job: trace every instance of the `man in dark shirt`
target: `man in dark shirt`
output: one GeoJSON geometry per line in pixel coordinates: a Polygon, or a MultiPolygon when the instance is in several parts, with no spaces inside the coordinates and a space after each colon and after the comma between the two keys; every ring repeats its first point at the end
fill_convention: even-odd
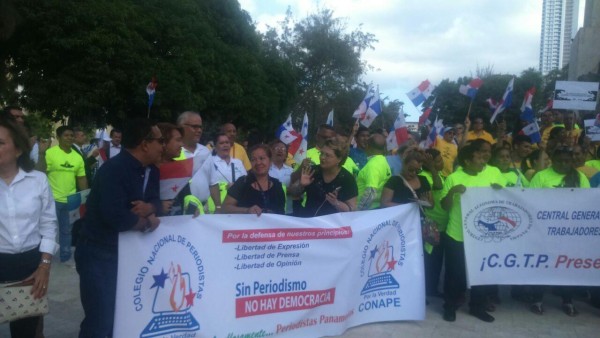
{"type": "Polygon", "coordinates": [[[130,122],[123,134],[123,145],[125,150],[103,165],[96,174],[96,182],[87,200],[87,211],[75,255],[76,267],[80,277],[80,296],[85,315],[78,337],[87,338],[112,336],[117,281],[118,241],[119,231],[135,231],[148,232],[156,229],[161,221],[154,215],[160,211],[159,184],[159,171],[153,164],[159,161],[162,154],[164,140],[157,126],[145,119],[138,119],[130,122]]]}

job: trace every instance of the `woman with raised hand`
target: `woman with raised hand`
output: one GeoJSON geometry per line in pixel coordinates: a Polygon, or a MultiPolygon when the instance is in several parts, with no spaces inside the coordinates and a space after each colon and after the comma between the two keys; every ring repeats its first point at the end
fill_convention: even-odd
{"type": "Polygon", "coordinates": [[[341,212],[352,211],[356,209],[356,202],[358,191],[356,181],[351,173],[342,167],[348,155],[348,148],[334,139],[326,141],[320,151],[320,164],[315,166],[303,164],[301,175],[299,179],[292,183],[290,187],[290,194],[297,197],[306,192],[306,203],[304,209],[299,211],[294,210],[295,214],[304,217],[309,217],[325,215],[341,212]]]}
{"type": "MultiPolygon", "coordinates": [[[[46,177],[43,173],[33,170],[35,164],[29,159],[30,148],[28,136],[24,130],[14,122],[1,118],[0,123],[0,199],[0,283],[25,281],[33,284],[31,292],[35,300],[47,295],[52,257],[59,245],[55,242],[57,230],[57,221],[53,196],[46,177]]],[[[22,338],[35,337],[38,324],[41,316],[19,319],[10,323],[10,330],[12,338],[22,338]]]]}
{"type": "Polygon", "coordinates": [[[269,170],[271,166],[271,149],[267,145],[261,144],[251,148],[249,152],[252,168],[247,175],[239,178],[234,183],[229,189],[223,204],[222,211],[223,214],[255,214],[259,216],[263,213],[269,213],[284,214],[285,202],[285,195],[281,183],[276,179],[269,176],[269,170]]]}

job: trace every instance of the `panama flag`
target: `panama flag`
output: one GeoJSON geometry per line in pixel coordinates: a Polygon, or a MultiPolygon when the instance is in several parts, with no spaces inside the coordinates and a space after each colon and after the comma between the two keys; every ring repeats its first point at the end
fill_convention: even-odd
{"type": "Polygon", "coordinates": [[[489,98],[485,101],[487,102],[492,113],[496,110],[499,104],[499,103],[494,100],[495,99],[489,98]]]}
{"type": "Polygon", "coordinates": [[[198,169],[198,161],[194,161],[193,157],[187,159],[163,163],[159,168],[160,174],[160,200],[169,200],[174,199],[189,182],[198,169]]]}
{"type": "Polygon", "coordinates": [[[509,82],[505,92],[502,99],[499,103],[490,120],[490,123],[493,123],[498,114],[499,114],[505,110],[506,108],[510,106],[512,102],[512,98],[514,81],[514,76],[509,82]]]}
{"type": "Polygon", "coordinates": [[[531,87],[525,94],[524,100],[522,105],[521,108],[521,112],[520,119],[531,123],[534,121],[534,114],[532,106],[532,100],[534,95],[536,91],[536,87],[531,87]]]}
{"type": "Polygon", "coordinates": [[[293,153],[295,162],[299,164],[306,158],[307,145],[308,137],[308,117],[306,113],[305,112],[303,119],[303,121],[301,131],[301,140],[298,150],[293,153]]]}
{"type": "Polygon", "coordinates": [[[434,99],[429,106],[425,107],[422,111],[423,112],[421,116],[419,117],[418,126],[420,127],[426,124],[427,121],[435,103],[436,99],[434,99]]]}
{"type": "Polygon", "coordinates": [[[333,127],[334,114],[334,110],[332,109],[329,113],[327,119],[326,124],[332,127],[333,127]]]}
{"type": "Polygon", "coordinates": [[[157,85],[157,82],[156,77],[152,77],[152,79],[150,83],[149,82],[146,88],[146,91],[148,95],[148,107],[151,108],[151,106],[152,106],[155,94],[157,85]]]}
{"type": "Polygon", "coordinates": [[[475,97],[478,90],[481,86],[483,82],[479,77],[472,79],[469,84],[460,86],[459,91],[460,93],[469,97],[473,100],[475,97]]]}
{"type": "Polygon", "coordinates": [[[67,196],[67,207],[69,215],[69,223],[72,224],[76,221],[84,217],[85,215],[87,198],[90,192],[90,189],[85,189],[74,194],[67,196]]]}
{"type": "Polygon", "coordinates": [[[435,88],[435,86],[431,84],[427,79],[418,86],[406,94],[409,99],[411,100],[415,107],[416,107],[423,103],[432,93],[435,88]]]}
{"type": "Polygon", "coordinates": [[[429,148],[433,148],[436,144],[437,138],[438,135],[442,136],[443,134],[444,127],[443,123],[443,119],[438,120],[437,115],[434,123],[426,140],[425,141],[425,149],[429,148]]]}
{"type": "Polygon", "coordinates": [[[284,123],[280,126],[276,132],[276,137],[281,140],[281,141],[287,145],[291,143],[299,137],[298,133],[293,129],[291,118],[291,114],[290,114],[284,123]]]}
{"type": "Polygon", "coordinates": [[[539,112],[543,113],[551,109],[552,109],[553,105],[553,99],[549,99],[547,102],[546,106],[539,112]]]}
{"type": "Polygon", "coordinates": [[[533,121],[533,122],[524,127],[519,133],[521,135],[525,135],[530,137],[533,144],[534,143],[540,143],[541,141],[541,136],[539,127],[537,123],[538,122],[533,121]]]}
{"type": "Polygon", "coordinates": [[[408,131],[407,126],[404,115],[403,110],[400,111],[394,123],[394,130],[389,133],[387,139],[387,150],[390,151],[397,148],[406,141],[408,140],[408,131]]]}
{"type": "Polygon", "coordinates": [[[366,127],[369,128],[373,121],[381,112],[381,103],[379,95],[379,90],[374,88],[373,86],[369,86],[369,88],[363,100],[353,114],[353,117],[359,119],[360,123],[366,127]]]}

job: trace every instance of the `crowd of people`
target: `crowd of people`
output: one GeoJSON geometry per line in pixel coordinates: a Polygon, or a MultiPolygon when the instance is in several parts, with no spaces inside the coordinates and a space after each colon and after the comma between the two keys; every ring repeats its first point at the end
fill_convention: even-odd
{"type": "MultiPolygon", "coordinates": [[[[85,317],[81,325],[80,337],[107,337],[112,333],[117,280],[118,234],[124,231],[151,232],[160,225],[159,216],[189,214],[199,217],[207,213],[260,215],[266,213],[308,217],[388,207],[415,202],[421,206],[421,218],[433,221],[440,234],[439,241],[424,243],[426,290],[428,296],[444,296],[444,320],[455,321],[457,308],[465,302],[466,278],[460,195],[471,187],[574,188],[597,187],[600,182],[600,147],[585,136],[570,112],[546,111],[540,115],[542,141],[536,144],[528,136],[507,134],[498,123],[495,136],[485,130],[483,117],[466,118],[464,123],[445,127],[434,143],[426,149],[417,135],[410,134],[409,140],[396,149],[386,149],[386,132],[355,125],[350,133],[325,124],[318,127],[314,147],[309,149],[303,162],[295,163],[284,142],[277,139],[246,148],[238,142],[236,126],[231,123],[222,124],[208,145],[201,144],[204,126],[201,114],[189,111],[181,113],[174,123],[164,122],[156,124],[146,119],[132,119],[120,129],[112,129],[109,140],[98,146],[88,145],[86,131],[68,126],[57,127],[55,147],[26,129],[26,117],[19,107],[6,107],[0,120],[0,238],[0,282],[32,280],[35,298],[46,295],[53,255],[58,251],[60,263],[75,266],[80,277],[80,294],[85,317]],[[195,168],[191,180],[173,197],[160,194],[161,167],[189,159],[195,168]],[[66,197],[90,187],[85,219],[71,225],[69,219],[66,197]],[[71,249],[73,242],[76,246],[73,261],[71,249]],[[443,273],[443,289],[439,288],[443,273]]],[[[499,303],[498,288],[491,286],[471,286],[468,313],[486,322],[495,320],[491,313],[499,303]]],[[[517,299],[528,302],[532,312],[542,315],[544,286],[513,286],[511,294],[517,299]]],[[[39,316],[11,322],[12,337],[37,337],[44,323],[39,316]]],[[[565,314],[577,315],[572,296],[579,290],[572,287],[558,287],[565,314]]],[[[600,305],[598,288],[589,288],[593,304],[600,305]]]]}

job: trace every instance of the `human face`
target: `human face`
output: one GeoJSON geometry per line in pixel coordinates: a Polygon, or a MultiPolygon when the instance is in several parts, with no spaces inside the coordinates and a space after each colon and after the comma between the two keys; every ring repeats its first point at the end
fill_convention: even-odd
{"type": "Polygon", "coordinates": [[[434,166],[437,171],[439,171],[443,170],[444,166],[444,160],[442,156],[440,155],[439,155],[434,158],[434,166]]]}
{"type": "Polygon", "coordinates": [[[335,131],[328,129],[323,128],[319,128],[319,129],[316,135],[316,140],[317,146],[321,147],[327,140],[335,138],[336,135],[335,131]]]}
{"type": "Polygon", "coordinates": [[[515,151],[518,157],[522,159],[526,158],[532,151],[531,147],[531,143],[527,142],[523,142],[515,146],[515,151]]]}
{"type": "Polygon", "coordinates": [[[370,136],[369,131],[362,131],[356,135],[356,143],[358,148],[364,150],[367,148],[367,144],[369,137],[370,136]]]}
{"type": "Polygon", "coordinates": [[[188,146],[197,144],[200,140],[203,131],[203,127],[202,118],[198,115],[193,114],[188,117],[185,121],[182,126],[184,128],[183,141],[184,145],[188,145],[188,146]]]}
{"type": "Polygon", "coordinates": [[[271,148],[271,149],[273,156],[272,161],[277,164],[281,164],[286,160],[287,156],[287,150],[285,144],[281,143],[282,142],[278,142],[274,144],[273,144],[271,148]]]}
{"type": "Polygon", "coordinates": [[[465,161],[466,166],[465,166],[467,170],[477,173],[481,172],[482,171],[484,167],[486,162],[484,160],[480,152],[478,152],[480,151],[474,152],[472,159],[468,160],[465,161]]]}
{"type": "Polygon", "coordinates": [[[511,160],[510,151],[506,149],[501,149],[498,154],[496,161],[498,165],[500,170],[504,172],[505,171],[509,169],[511,162],[511,160]]]}
{"type": "Polygon", "coordinates": [[[160,130],[157,126],[153,126],[150,133],[143,142],[143,149],[145,153],[146,161],[142,164],[146,165],[154,163],[160,163],[164,151],[165,141],[161,134],[160,130]]]}
{"type": "Polygon", "coordinates": [[[484,124],[482,119],[480,118],[476,118],[473,123],[473,130],[478,131],[479,131],[483,130],[484,124]]]}
{"type": "Polygon", "coordinates": [[[220,158],[225,159],[229,157],[231,146],[231,142],[229,138],[225,135],[221,135],[217,140],[217,142],[215,145],[215,149],[217,154],[220,158]]]}
{"type": "Polygon", "coordinates": [[[80,146],[81,146],[86,143],[87,138],[86,137],[85,133],[81,131],[78,131],[74,133],[74,143],[80,146]]]}
{"type": "Polygon", "coordinates": [[[230,123],[228,123],[223,126],[223,131],[231,141],[231,142],[235,142],[237,137],[237,131],[236,127],[232,124],[230,123]]]}
{"type": "Polygon", "coordinates": [[[418,174],[422,171],[422,168],[421,163],[416,160],[411,160],[403,166],[402,172],[404,177],[408,180],[411,180],[416,178],[418,174]]]}
{"type": "Polygon", "coordinates": [[[559,111],[555,111],[553,114],[554,123],[557,124],[562,124],[563,122],[563,114],[559,111]]]}
{"type": "Polygon", "coordinates": [[[482,158],[485,162],[486,163],[488,163],[491,157],[491,145],[487,143],[483,143],[485,144],[482,144],[478,151],[481,154],[482,158]]]}
{"type": "Polygon", "coordinates": [[[111,137],[111,141],[114,146],[120,146],[122,139],[122,133],[120,132],[113,132],[111,137]]]}
{"type": "Polygon", "coordinates": [[[177,157],[180,155],[182,144],[183,146],[182,139],[182,135],[177,129],[173,129],[171,133],[171,137],[166,143],[164,150],[164,158],[169,159],[169,160],[177,157]]]}
{"type": "Polygon", "coordinates": [[[70,149],[73,144],[74,138],[74,134],[72,130],[66,130],[58,137],[58,141],[60,148],[65,149],[70,149]]]}
{"type": "Polygon", "coordinates": [[[18,124],[23,125],[25,121],[24,120],[24,114],[22,110],[16,109],[12,109],[11,108],[10,113],[18,124]]]}
{"type": "Polygon", "coordinates": [[[13,170],[17,168],[17,161],[18,157],[22,154],[22,151],[16,148],[10,132],[7,128],[0,126],[0,170],[4,171],[12,169],[13,170]]]}
{"type": "Polygon", "coordinates": [[[339,165],[341,161],[335,154],[334,150],[328,147],[323,147],[320,151],[320,164],[321,168],[326,169],[331,169],[337,167],[339,167],[339,165]]]}
{"type": "Polygon", "coordinates": [[[584,165],[585,163],[585,154],[583,151],[582,147],[576,144],[573,148],[573,163],[575,167],[579,167],[584,165]]]}
{"type": "Polygon", "coordinates": [[[443,139],[447,142],[452,142],[454,138],[455,134],[455,132],[454,130],[450,130],[446,132],[445,132],[443,136],[443,139]]]}
{"type": "Polygon", "coordinates": [[[573,154],[571,153],[560,153],[552,158],[552,167],[557,173],[562,174],[566,174],[572,169],[573,165],[573,154]]]}
{"type": "Polygon", "coordinates": [[[545,111],[541,116],[541,121],[543,125],[548,125],[552,124],[554,120],[554,116],[552,112],[553,111],[545,111]]]}
{"type": "Polygon", "coordinates": [[[256,176],[263,176],[268,175],[268,172],[271,165],[271,161],[269,158],[267,153],[262,148],[257,148],[252,152],[250,156],[250,160],[252,165],[252,170],[256,176]]]}
{"type": "Polygon", "coordinates": [[[464,132],[464,126],[461,124],[455,124],[454,127],[456,134],[460,135],[461,134],[464,132]]]}

